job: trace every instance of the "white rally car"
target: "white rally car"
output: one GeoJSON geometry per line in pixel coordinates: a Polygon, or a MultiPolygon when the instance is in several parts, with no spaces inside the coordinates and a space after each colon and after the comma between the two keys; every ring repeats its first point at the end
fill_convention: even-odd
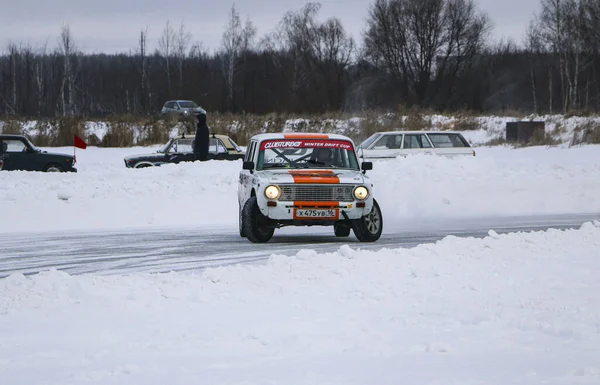
{"type": "Polygon", "coordinates": [[[383,217],[378,204],[373,196],[373,184],[365,174],[372,169],[372,162],[363,162],[360,166],[353,141],[344,135],[304,133],[271,133],[252,136],[247,148],[238,184],[239,224],[240,235],[255,243],[268,242],[274,234],[274,229],[286,226],[333,226],[335,235],[339,237],[349,236],[351,228],[360,242],[374,242],[380,238],[383,226],[383,217]]]}

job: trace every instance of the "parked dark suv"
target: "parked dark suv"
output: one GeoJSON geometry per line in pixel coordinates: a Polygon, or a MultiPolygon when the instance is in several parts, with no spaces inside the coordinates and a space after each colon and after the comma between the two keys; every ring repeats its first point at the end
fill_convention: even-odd
{"type": "Polygon", "coordinates": [[[29,139],[21,135],[12,135],[0,134],[0,163],[2,164],[0,170],[7,171],[21,170],[26,171],[61,172],[76,172],[74,156],[56,153],[51,153],[42,150],[33,145],[29,139]]]}

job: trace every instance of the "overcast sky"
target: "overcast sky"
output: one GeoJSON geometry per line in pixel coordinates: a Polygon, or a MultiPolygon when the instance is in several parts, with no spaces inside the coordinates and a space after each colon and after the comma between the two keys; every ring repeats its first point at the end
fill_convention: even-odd
{"type": "MultiPolygon", "coordinates": [[[[183,22],[193,36],[193,43],[200,42],[210,51],[219,46],[229,10],[234,2],[215,0],[104,0],[100,1],[78,0],[0,0],[0,50],[4,51],[9,41],[27,43],[36,48],[47,44],[49,48],[55,48],[61,26],[65,24],[70,26],[77,47],[84,52],[127,52],[136,48],[136,41],[142,29],[148,28],[148,46],[153,50],[167,21],[176,26],[183,22]]],[[[517,43],[521,42],[530,19],[534,12],[538,12],[540,0],[474,0],[479,9],[487,12],[494,25],[493,34],[495,38],[507,37],[515,39],[517,43]]],[[[244,20],[247,16],[255,23],[259,37],[273,30],[286,11],[301,9],[307,0],[236,0],[235,5],[244,20]]],[[[369,6],[373,0],[323,0],[319,16],[321,20],[334,16],[340,18],[348,32],[356,38],[361,39],[369,6]]]]}

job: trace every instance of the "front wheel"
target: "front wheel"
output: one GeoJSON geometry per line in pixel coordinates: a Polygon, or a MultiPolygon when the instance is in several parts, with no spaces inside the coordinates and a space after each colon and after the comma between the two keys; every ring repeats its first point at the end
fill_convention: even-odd
{"type": "Polygon", "coordinates": [[[274,228],[268,226],[264,223],[266,218],[260,211],[258,205],[256,196],[251,196],[246,202],[242,211],[242,232],[246,235],[247,239],[253,243],[264,243],[269,241],[272,237],[274,233],[274,228]]]}
{"type": "Polygon", "coordinates": [[[358,240],[362,242],[373,242],[378,240],[382,234],[383,226],[383,217],[379,206],[375,198],[373,201],[373,207],[370,213],[359,219],[353,221],[353,231],[358,240]]]}
{"type": "Polygon", "coordinates": [[[238,212],[239,211],[238,221],[239,223],[239,231],[240,237],[245,238],[246,238],[246,235],[244,230],[243,217],[243,211],[240,205],[238,212]]]}
{"type": "Polygon", "coordinates": [[[345,224],[334,223],[334,232],[337,238],[338,237],[348,237],[352,228],[349,225],[345,224]]]}
{"type": "Polygon", "coordinates": [[[63,172],[64,170],[62,166],[58,164],[54,163],[50,163],[52,164],[47,165],[44,170],[46,172],[63,172]]]}

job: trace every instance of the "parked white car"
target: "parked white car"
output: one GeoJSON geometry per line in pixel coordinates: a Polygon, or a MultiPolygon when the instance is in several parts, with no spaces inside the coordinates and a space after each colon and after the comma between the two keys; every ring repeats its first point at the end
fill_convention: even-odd
{"type": "Polygon", "coordinates": [[[253,243],[268,242],[272,237],[275,229],[287,226],[333,226],[335,236],[348,237],[351,229],[360,242],[374,242],[380,238],[383,227],[383,218],[380,208],[373,195],[373,184],[365,172],[372,169],[372,162],[359,163],[352,140],[342,135],[301,133],[272,133],[257,135],[251,138],[239,177],[238,193],[239,213],[239,233],[253,243]]]}
{"type": "Polygon", "coordinates": [[[388,132],[378,132],[372,135],[359,145],[359,156],[363,156],[368,159],[376,159],[395,158],[399,156],[405,156],[419,154],[437,155],[450,157],[461,156],[475,156],[476,154],[472,147],[460,132],[446,131],[392,131],[388,132]]]}

